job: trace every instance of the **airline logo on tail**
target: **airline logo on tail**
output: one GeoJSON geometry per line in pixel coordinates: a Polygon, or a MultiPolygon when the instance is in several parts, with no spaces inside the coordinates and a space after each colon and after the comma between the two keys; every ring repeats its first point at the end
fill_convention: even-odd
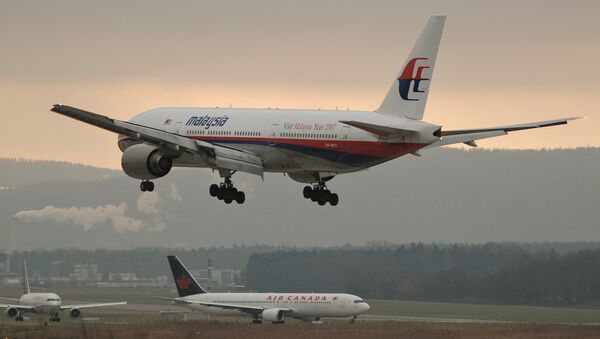
{"type": "Polygon", "coordinates": [[[181,289],[186,290],[190,287],[192,280],[187,274],[183,274],[176,279],[177,286],[181,289]]]}
{"type": "Polygon", "coordinates": [[[420,85],[422,81],[428,81],[431,79],[423,77],[423,72],[425,69],[429,69],[432,67],[428,66],[419,65],[424,63],[422,62],[428,60],[428,58],[414,58],[409,61],[400,75],[398,79],[399,83],[399,92],[400,96],[403,100],[412,101],[418,101],[421,99],[415,98],[410,98],[408,94],[415,93],[422,93],[426,91],[420,89],[420,85]],[[412,91],[411,88],[411,83],[412,85],[412,91]]]}

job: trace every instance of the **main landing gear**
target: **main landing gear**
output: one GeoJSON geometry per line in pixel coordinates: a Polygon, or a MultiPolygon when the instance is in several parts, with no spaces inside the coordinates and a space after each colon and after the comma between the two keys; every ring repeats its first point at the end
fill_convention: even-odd
{"type": "Polygon", "coordinates": [[[316,202],[321,206],[322,206],[329,202],[331,206],[335,206],[339,203],[339,198],[337,194],[332,192],[328,190],[324,181],[322,181],[312,187],[310,186],[305,186],[303,190],[303,195],[306,199],[310,199],[311,201],[316,202]]]}
{"type": "Polygon", "coordinates": [[[211,196],[223,201],[227,204],[231,203],[235,200],[239,204],[243,204],[245,200],[245,194],[243,191],[239,191],[234,187],[232,182],[230,176],[229,177],[225,177],[224,182],[219,184],[212,184],[209,189],[209,192],[211,196]]]}
{"type": "Polygon", "coordinates": [[[149,191],[147,192],[152,192],[154,189],[154,184],[153,182],[148,180],[145,180],[140,183],[140,188],[142,192],[149,191]]]}

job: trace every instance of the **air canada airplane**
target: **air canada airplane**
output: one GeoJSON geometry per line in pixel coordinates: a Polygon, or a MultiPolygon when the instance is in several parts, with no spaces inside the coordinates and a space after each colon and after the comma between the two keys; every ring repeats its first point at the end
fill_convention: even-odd
{"type": "Polygon", "coordinates": [[[362,298],[348,294],[314,293],[209,293],[203,289],[176,256],[167,256],[173,274],[179,296],[179,298],[153,297],[159,299],[168,300],[193,310],[215,315],[230,316],[251,315],[253,323],[260,323],[264,320],[274,323],[282,323],[286,317],[300,319],[306,321],[318,321],[323,317],[351,318],[352,322],[359,315],[369,310],[369,306],[362,298]]]}
{"type": "Polygon", "coordinates": [[[68,315],[72,320],[81,316],[81,309],[86,308],[91,308],[122,305],[127,303],[125,302],[98,303],[92,304],[68,305],[63,305],[60,297],[54,293],[32,293],[30,289],[26,264],[24,260],[23,265],[23,276],[24,294],[18,299],[0,297],[0,299],[14,302],[10,304],[0,304],[0,308],[6,308],[5,313],[9,318],[13,318],[17,321],[23,321],[23,313],[42,314],[47,314],[51,316],[48,320],[57,322],[61,320],[59,316],[60,311],[68,310],[68,315]]]}
{"type": "Polygon", "coordinates": [[[233,201],[242,204],[245,200],[245,194],[234,187],[231,176],[238,171],[264,176],[264,172],[285,173],[294,181],[310,184],[303,189],[303,196],[321,205],[337,205],[340,197],[328,189],[326,183],[339,174],[355,172],[383,163],[407,154],[421,156],[418,150],[460,143],[476,147],[476,140],[505,135],[510,132],[565,124],[574,118],[569,118],[496,127],[458,130],[444,130],[441,125],[426,122],[422,120],[446,16],[432,16],[429,20],[376,112],[285,109],[188,108],[157,108],[140,114],[127,121],[122,121],[61,104],[54,105],[51,111],[82,121],[118,134],[118,146],[123,153],[121,163],[126,174],[141,181],[141,191],[151,191],[155,188],[151,180],[167,175],[173,167],[189,167],[208,168],[218,171],[223,180],[220,184],[211,184],[209,194],[229,204],[233,201]]]}

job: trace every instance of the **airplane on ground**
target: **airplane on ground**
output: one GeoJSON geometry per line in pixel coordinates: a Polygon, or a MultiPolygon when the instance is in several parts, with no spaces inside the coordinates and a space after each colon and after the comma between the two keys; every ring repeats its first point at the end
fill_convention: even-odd
{"type": "Polygon", "coordinates": [[[264,172],[286,173],[294,181],[310,184],[303,189],[303,196],[322,205],[337,205],[340,197],[328,189],[326,183],[339,174],[360,171],[407,154],[420,155],[419,150],[429,148],[462,143],[476,148],[476,140],[506,135],[510,132],[565,124],[576,117],[498,127],[455,130],[444,130],[441,125],[429,123],[422,120],[446,16],[432,16],[429,20],[380,106],[375,112],[284,109],[188,108],[157,108],[140,114],[127,121],[122,121],[61,104],[53,105],[52,111],[119,134],[118,145],[123,154],[121,161],[124,172],[131,177],[142,180],[140,187],[142,191],[153,191],[154,185],[151,180],[167,175],[173,167],[203,167],[218,171],[224,182],[210,185],[209,194],[228,204],[235,200],[239,205],[245,202],[245,194],[234,187],[231,176],[238,171],[264,176],[264,172]]]}
{"type": "Polygon", "coordinates": [[[203,288],[189,272],[177,257],[170,255],[168,259],[178,292],[179,298],[153,297],[173,302],[189,309],[215,315],[230,316],[251,315],[253,323],[262,323],[262,320],[274,323],[282,323],[286,317],[300,319],[306,321],[319,321],[323,317],[335,317],[339,318],[350,317],[353,321],[361,314],[369,310],[370,306],[360,297],[349,294],[315,293],[210,293],[203,288]]]}
{"type": "Polygon", "coordinates": [[[47,314],[51,316],[48,320],[58,322],[62,319],[58,316],[60,311],[68,310],[68,315],[72,320],[81,316],[81,309],[122,305],[126,304],[126,302],[117,302],[70,305],[62,305],[62,300],[56,293],[32,293],[30,289],[26,263],[24,260],[23,265],[23,276],[24,294],[18,299],[0,297],[0,299],[14,302],[11,304],[0,304],[0,308],[6,308],[5,313],[9,318],[13,318],[17,321],[23,321],[23,313],[42,314],[47,314]]]}

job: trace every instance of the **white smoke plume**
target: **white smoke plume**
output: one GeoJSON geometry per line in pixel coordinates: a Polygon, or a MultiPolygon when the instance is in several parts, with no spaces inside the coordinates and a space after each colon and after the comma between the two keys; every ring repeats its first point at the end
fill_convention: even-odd
{"type": "Polygon", "coordinates": [[[97,225],[110,224],[116,232],[122,233],[129,232],[137,232],[146,229],[150,231],[159,231],[164,229],[167,225],[154,225],[148,226],[143,221],[126,216],[127,204],[123,203],[117,206],[111,204],[95,207],[77,207],[61,208],[50,205],[40,210],[28,210],[17,212],[13,217],[17,219],[26,222],[41,222],[50,221],[58,223],[80,225],[87,231],[97,225]]]}
{"type": "Polygon", "coordinates": [[[146,192],[139,195],[137,202],[137,209],[143,213],[154,214],[158,214],[160,211],[158,206],[160,199],[158,192],[146,192]]]}
{"type": "Polygon", "coordinates": [[[173,201],[177,202],[181,202],[182,200],[182,198],[177,189],[176,185],[171,183],[170,186],[170,192],[168,193],[168,197],[173,201]]]}

